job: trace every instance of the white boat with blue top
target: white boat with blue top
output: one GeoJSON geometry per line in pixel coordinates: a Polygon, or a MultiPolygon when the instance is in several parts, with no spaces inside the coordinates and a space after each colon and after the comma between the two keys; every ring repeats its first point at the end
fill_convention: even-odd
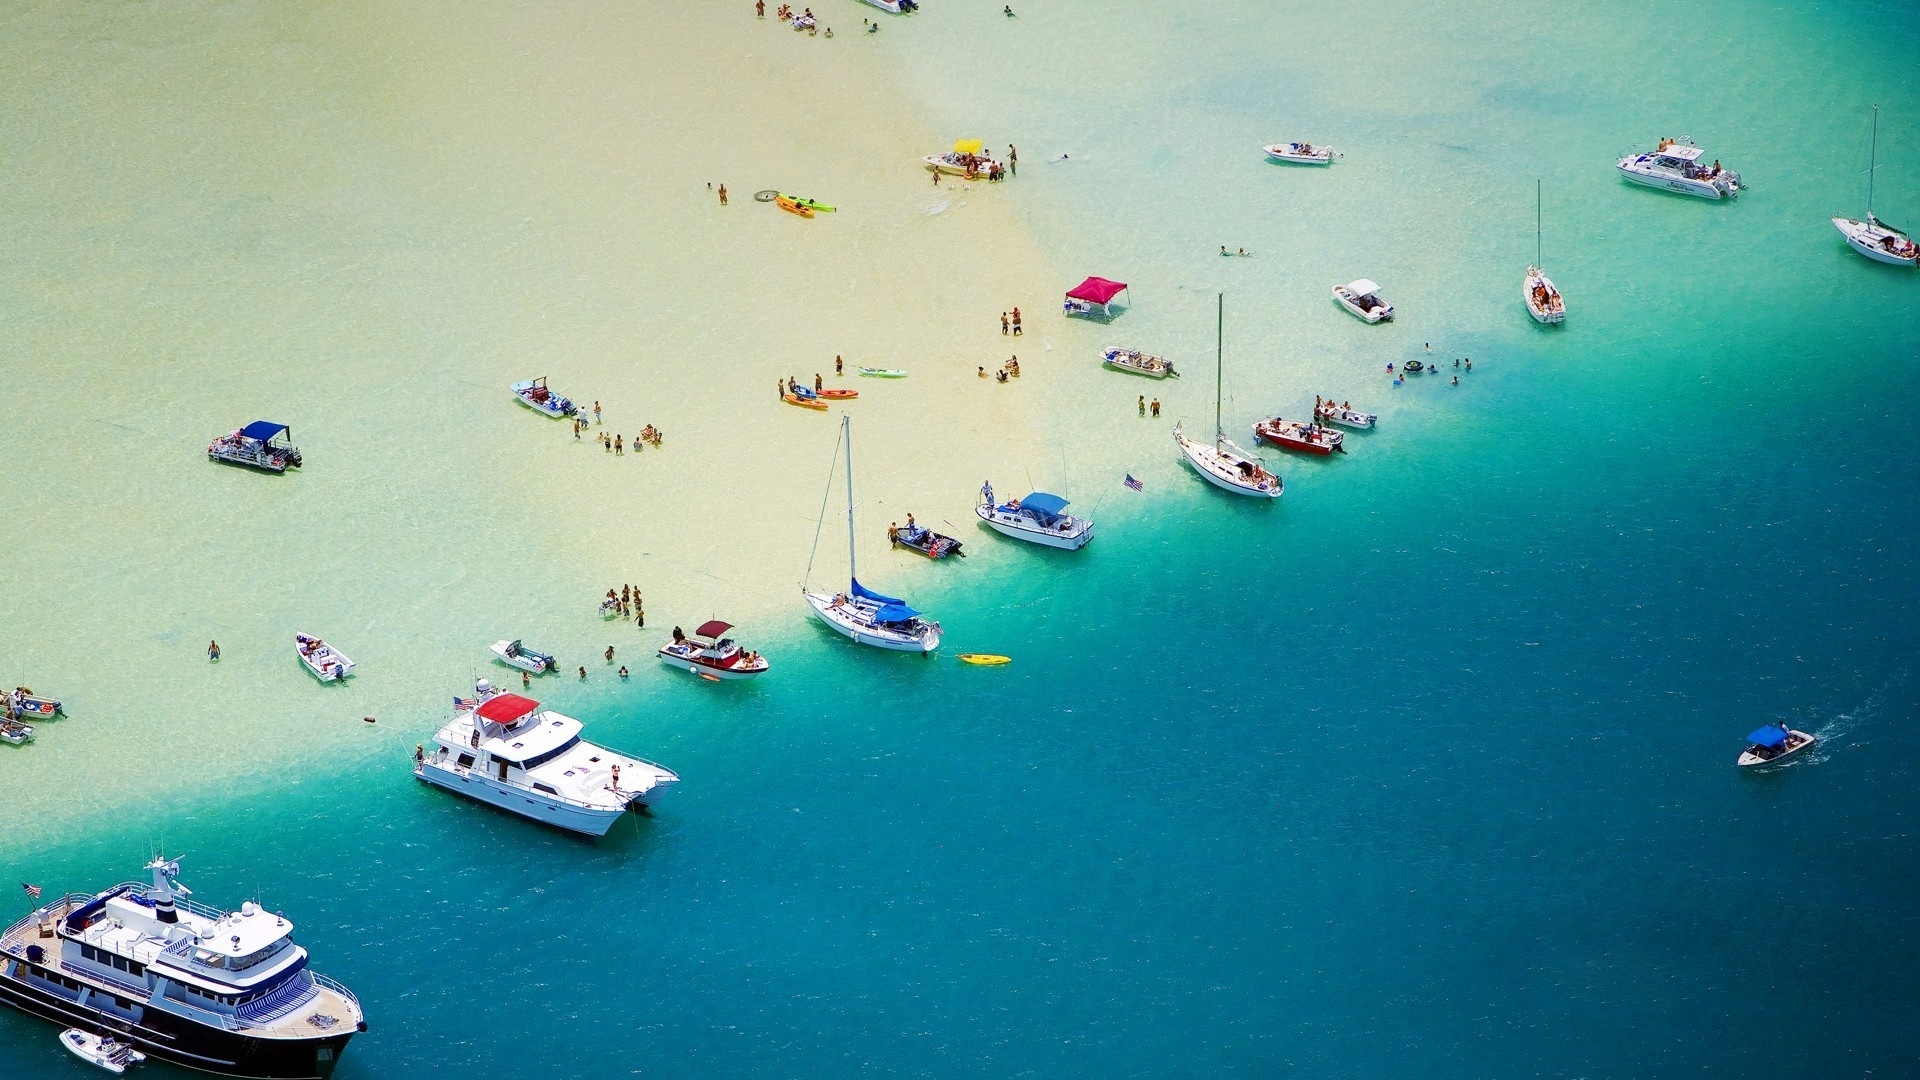
{"type": "Polygon", "coordinates": [[[299,468],[303,462],[300,451],[290,443],[290,430],[286,425],[270,421],[257,420],[210,442],[207,453],[210,459],[280,474],[291,468],[299,468]]]}
{"type": "Polygon", "coordinates": [[[977,516],[991,528],[1009,537],[1063,550],[1078,550],[1090,542],[1094,534],[1094,523],[1088,519],[1067,514],[1068,499],[1044,492],[1033,492],[1023,498],[997,504],[990,483],[985,483],[980,491],[981,501],[975,508],[977,516]]]}
{"type": "MultiPolygon", "coordinates": [[[[942,631],[939,623],[928,619],[901,599],[869,590],[857,580],[853,507],[850,417],[843,417],[842,441],[846,448],[847,509],[849,546],[849,587],[845,592],[825,593],[810,592],[803,578],[802,595],[817,617],[835,630],[859,643],[889,650],[929,654],[938,649],[942,631]]],[[[817,527],[814,547],[816,554],[820,531],[817,527]]]]}
{"type": "Polygon", "coordinates": [[[1791,728],[1782,722],[1759,728],[1748,737],[1748,745],[1736,761],[1739,767],[1752,767],[1775,764],[1815,743],[1817,738],[1811,734],[1791,728]]]}

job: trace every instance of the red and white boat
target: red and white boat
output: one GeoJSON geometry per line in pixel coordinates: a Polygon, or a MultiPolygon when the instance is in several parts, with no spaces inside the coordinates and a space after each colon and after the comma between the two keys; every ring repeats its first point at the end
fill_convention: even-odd
{"type": "Polygon", "coordinates": [[[757,653],[744,650],[732,639],[724,636],[734,626],[721,620],[710,620],[697,627],[692,635],[684,634],[677,626],[673,632],[673,641],[659,651],[658,655],[667,666],[684,670],[708,679],[743,679],[766,672],[770,666],[766,659],[757,653]]]}
{"type": "Polygon", "coordinates": [[[1324,456],[1337,452],[1344,453],[1344,433],[1330,428],[1275,416],[1254,424],[1254,433],[1259,440],[1285,449],[1324,456]]]}

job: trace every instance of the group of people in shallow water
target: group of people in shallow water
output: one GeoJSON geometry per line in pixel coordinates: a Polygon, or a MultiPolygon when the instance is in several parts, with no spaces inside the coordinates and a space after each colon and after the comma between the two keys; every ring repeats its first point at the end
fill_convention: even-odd
{"type": "Polygon", "coordinates": [[[640,591],[637,587],[629,584],[623,584],[618,591],[609,588],[600,606],[603,616],[616,615],[624,619],[630,617],[634,619],[637,627],[644,627],[645,621],[644,606],[640,591]]]}
{"type": "MultiPolygon", "coordinates": [[[[1021,370],[1017,355],[1012,355],[1006,363],[1002,365],[994,376],[995,380],[1002,383],[1008,382],[1010,378],[1019,377],[1021,370]]],[[[989,377],[982,364],[977,369],[977,377],[984,379],[989,377]]]]}
{"type": "MultiPolygon", "coordinates": [[[[651,444],[657,449],[662,446],[664,432],[649,423],[629,444],[621,434],[598,433],[595,441],[611,454],[624,455],[629,445],[635,453],[640,452],[645,444],[651,444]]],[[[576,416],[573,421],[575,439],[580,442],[585,431],[599,421],[599,408],[596,402],[594,422],[590,423],[582,417],[576,416]]]]}

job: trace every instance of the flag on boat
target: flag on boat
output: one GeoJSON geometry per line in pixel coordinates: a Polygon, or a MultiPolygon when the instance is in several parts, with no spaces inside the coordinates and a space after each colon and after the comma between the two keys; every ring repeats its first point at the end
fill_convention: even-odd
{"type": "Polygon", "coordinates": [[[477,704],[477,699],[468,699],[457,697],[453,698],[455,711],[469,711],[475,708],[477,704]]]}
{"type": "Polygon", "coordinates": [[[39,886],[22,882],[21,884],[23,889],[29,898],[36,899],[41,897],[42,891],[39,886]]]}
{"type": "Polygon", "coordinates": [[[1144,492],[1143,483],[1129,474],[1125,477],[1124,484],[1125,486],[1137,492],[1144,492]]]}

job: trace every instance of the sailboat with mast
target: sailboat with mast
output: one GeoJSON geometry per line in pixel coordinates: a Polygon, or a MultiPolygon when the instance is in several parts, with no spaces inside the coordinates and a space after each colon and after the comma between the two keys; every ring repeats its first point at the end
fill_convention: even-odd
{"type": "Polygon", "coordinates": [[[1878,106],[1874,105],[1873,110],[1870,162],[1868,174],[1867,208],[1865,220],[1837,217],[1831,221],[1854,249],[1869,258],[1884,263],[1914,267],[1920,260],[1920,250],[1909,235],[1878,220],[1873,213],[1874,173],[1877,168],[1877,128],[1878,106]]]}
{"type": "MultiPolygon", "coordinates": [[[[939,623],[928,619],[901,599],[880,594],[864,587],[857,579],[850,418],[843,416],[841,441],[845,448],[849,553],[849,587],[841,593],[810,592],[805,578],[801,586],[804,598],[815,614],[828,626],[862,644],[890,650],[930,654],[939,647],[942,633],[939,623]]],[[[816,554],[831,487],[831,472],[813,545],[816,554]]],[[[811,578],[812,560],[810,556],[807,578],[811,578]]]]}
{"type": "Polygon", "coordinates": [[[1542,208],[1541,181],[1536,179],[1536,260],[1528,268],[1524,283],[1523,294],[1529,313],[1536,322],[1543,324],[1558,324],[1564,320],[1566,312],[1563,297],[1542,268],[1542,208]]]}
{"type": "Polygon", "coordinates": [[[1221,390],[1223,379],[1223,330],[1224,294],[1217,296],[1216,391],[1216,437],[1211,446],[1185,437],[1182,424],[1175,424],[1173,437],[1182,454],[1201,476],[1217,486],[1234,493],[1261,498],[1278,498],[1282,493],[1282,479],[1268,470],[1262,461],[1225,438],[1221,417],[1221,390]]]}

